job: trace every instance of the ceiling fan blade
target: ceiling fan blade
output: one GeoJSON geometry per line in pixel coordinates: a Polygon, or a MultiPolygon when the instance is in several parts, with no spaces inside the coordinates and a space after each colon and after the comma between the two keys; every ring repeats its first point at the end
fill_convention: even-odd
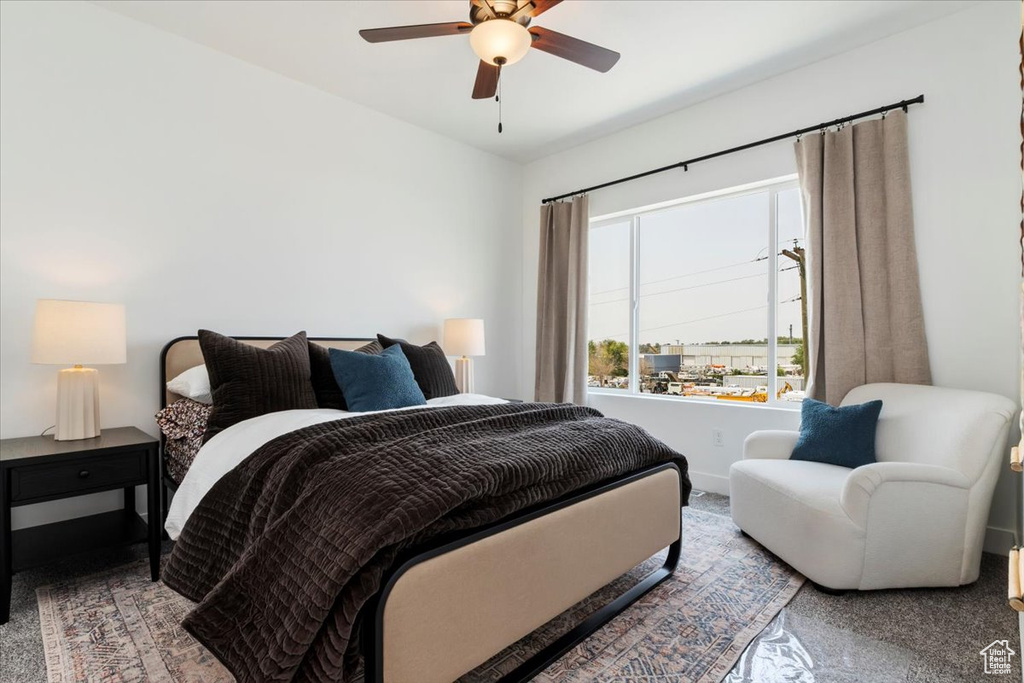
{"type": "Polygon", "coordinates": [[[358,34],[368,42],[373,43],[463,34],[470,32],[474,26],[466,22],[449,22],[429,24],[402,26],[360,30],[358,34]]]}
{"type": "Polygon", "coordinates": [[[500,75],[500,66],[492,65],[481,60],[479,65],[472,95],[472,99],[484,99],[492,97],[496,94],[498,82],[500,75]]]}
{"type": "Polygon", "coordinates": [[[532,47],[562,58],[601,72],[607,72],[616,64],[620,57],[620,53],[541,27],[532,27],[528,30],[534,35],[532,47]]]}

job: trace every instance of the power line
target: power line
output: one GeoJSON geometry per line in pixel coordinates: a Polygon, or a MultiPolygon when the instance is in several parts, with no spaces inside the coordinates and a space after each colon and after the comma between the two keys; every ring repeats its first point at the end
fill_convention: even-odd
{"type": "MultiPolygon", "coordinates": [[[[640,283],[640,287],[648,285],[709,273],[755,263],[766,260],[768,256],[759,256],[754,259],[747,261],[735,263],[695,272],[640,283]]],[[[623,290],[629,290],[629,285],[621,287],[609,289],[591,293],[591,297],[623,290]]],[[[793,241],[804,241],[805,238],[786,238],[779,241],[778,244],[787,243],[793,241]]]]}
{"type": "MultiPolygon", "coordinates": [[[[644,298],[648,297],[701,288],[709,286],[742,280],[760,277],[766,277],[768,273],[757,273],[751,275],[743,276],[717,281],[667,290],[646,294],[641,294],[639,298],[644,298]]],[[[629,296],[598,302],[590,302],[591,306],[620,302],[629,300],[629,296]]]]}
{"type": "MultiPolygon", "coordinates": [[[[695,289],[747,279],[759,277],[766,277],[768,272],[759,273],[706,283],[645,294],[641,294],[639,298],[645,298],[665,294],[695,289]]],[[[596,302],[590,302],[589,305],[593,306],[619,302],[628,301],[629,297],[625,297],[596,302]]],[[[798,269],[800,266],[793,266],[780,269],[779,273],[787,271],[798,269]]]]}
{"type": "MultiPolygon", "coordinates": [[[[766,256],[746,261],[694,272],[640,283],[640,286],[644,286],[702,274],[709,273],[750,264],[767,259],[766,256]]],[[[629,290],[628,284],[627,286],[594,292],[589,295],[594,296],[619,291],[624,289],[629,290]]]]}
{"type": "Polygon", "coordinates": [[[767,304],[758,306],[729,312],[675,323],[651,328],[647,328],[639,330],[641,333],[645,332],[649,332],[672,327],[726,317],[743,313],[751,312],[768,308],[767,304]]]}
{"type": "MultiPolygon", "coordinates": [[[[794,238],[782,238],[776,241],[776,245],[777,247],[782,244],[790,242],[794,242],[794,247],[796,246],[796,242],[801,242],[805,241],[805,237],[800,237],[794,238]]],[[[765,251],[770,247],[767,245],[759,250],[758,254],[765,251]]],[[[768,257],[760,257],[759,260],[761,260],[768,257]]],[[[781,251],[778,255],[781,256],[782,255],[781,251]]]]}
{"type": "MultiPolygon", "coordinates": [[[[648,332],[714,319],[726,317],[743,313],[751,312],[768,308],[767,304],[763,305],[700,318],[683,321],[680,321],[665,325],[649,328],[644,328],[639,330],[640,333],[648,332]]],[[[617,333],[613,335],[598,335],[599,337],[606,338],[628,337],[628,333],[617,333]]],[[[779,302],[780,304],[796,302],[800,300],[799,296],[787,300],[779,302]]]]}

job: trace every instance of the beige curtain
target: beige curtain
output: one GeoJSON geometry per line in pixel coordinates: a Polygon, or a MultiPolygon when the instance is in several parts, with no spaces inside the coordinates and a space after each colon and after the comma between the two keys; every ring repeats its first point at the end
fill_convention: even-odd
{"type": "Polygon", "coordinates": [[[538,281],[535,395],[537,401],[586,403],[587,360],[587,334],[588,198],[583,196],[568,202],[554,202],[542,205],[540,215],[540,245],[538,281]]]}
{"type": "Polygon", "coordinates": [[[809,308],[808,355],[810,375],[807,395],[836,405],[851,388],[874,382],[930,384],[931,378],[923,319],[913,225],[906,114],[898,110],[881,119],[868,121],[833,132],[808,135],[795,144],[808,238],[808,269],[809,308]]]}

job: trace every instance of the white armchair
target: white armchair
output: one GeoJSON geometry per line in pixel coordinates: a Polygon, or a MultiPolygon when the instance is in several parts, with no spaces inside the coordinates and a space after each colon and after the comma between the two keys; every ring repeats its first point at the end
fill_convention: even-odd
{"type": "Polygon", "coordinates": [[[883,401],[876,437],[876,463],[852,469],[814,462],[788,460],[799,435],[793,431],[762,431],[751,433],[744,445],[744,460],[733,464],[729,473],[732,519],[745,532],[820,586],[840,590],[964,585],[978,579],[986,523],[1016,404],[1006,397],[985,393],[915,385],[871,384],[852,389],[841,405],[857,404],[876,399],[883,401]]]}

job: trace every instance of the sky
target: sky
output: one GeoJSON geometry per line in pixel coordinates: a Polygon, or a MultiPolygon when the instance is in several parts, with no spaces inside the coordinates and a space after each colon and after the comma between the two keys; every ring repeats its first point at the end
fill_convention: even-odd
{"type": "MultiPolygon", "coordinates": [[[[769,192],[764,191],[691,203],[639,216],[638,244],[640,343],[696,343],[766,338],[768,321],[768,276],[769,192]]],[[[590,229],[590,295],[589,340],[628,340],[630,259],[629,219],[590,229]]],[[[794,337],[801,337],[800,284],[795,262],[779,256],[778,335],[787,336],[792,323],[794,337]]],[[[804,246],[799,191],[795,187],[777,193],[778,250],[793,247],[795,237],[804,246]]]]}

